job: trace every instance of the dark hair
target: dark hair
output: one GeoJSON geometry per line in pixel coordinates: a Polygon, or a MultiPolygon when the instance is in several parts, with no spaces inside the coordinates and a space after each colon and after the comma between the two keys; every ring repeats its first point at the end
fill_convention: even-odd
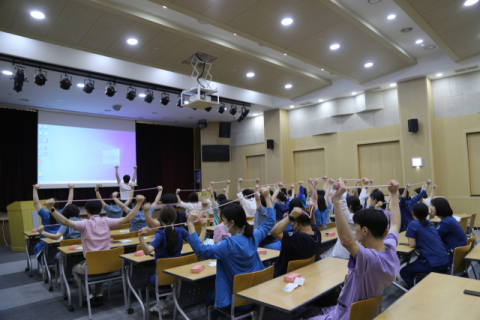
{"type": "Polygon", "coordinates": [[[347,206],[348,208],[352,207],[352,209],[353,213],[356,213],[364,208],[362,206],[358,197],[351,195],[347,198],[347,206]]]}
{"type": "Polygon", "coordinates": [[[448,201],[446,199],[442,198],[436,198],[431,201],[431,205],[435,208],[435,212],[437,216],[442,217],[451,216],[453,215],[453,211],[450,206],[448,201]]]}
{"type": "Polygon", "coordinates": [[[317,189],[316,191],[318,196],[323,195],[324,197],[326,193],[325,190],[322,189],[322,190],[317,189]]]}
{"type": "Polygon", "coordinates": [[[162,195],[161,200],[162,204],[173,204],[178,202],[176,195],[169,193],[162,195]]]}
{"type": "MultiPolygon", "coordinates": [[[[415,194],[420,194],[422,192],[422,188],[418,187],[420,188],[416,188],[414,191],[417,193],[415,194]]],[[[425,193],[423,196],[424,199],[428,198],[427,194],[425,193]]]]}
{"type": "Polygon", "coordinates": [[[128,175],[124,175],[123,178],[124,183],[128,184],[130,180],[130,176],[128,175]]]}
{"type": "Polygon", "coordinates": [[[286,188],[283,187],[280,189],[283,194],[286,194],[287,192],[286,188]]]}
{"type": "Polygon", "coordinates": [[[321,213],[322,212],[326,210],[327,210],[326,200],[324,194],[323,195],[321,194],[319,195],[317,191],[317,197],[318,195],[317,203],[318,209],[321,213]]]}
{"type": "Polygon", "coordinates": [[[354,223],[360,225],[361,228],[366,227],[368,228],[372,235],[376,239],[381,239],[386,231],[388,225],[388,221],[385,215],[382,211],[374,209],[361,209],[354,214],[353,219],[354,223]]]}
{"type": "Polygon", "coordinates": [[[289,203],[289,209],[288,213],[290,214],[294,208],[301,208],[303,210],[304,208],[301,200],[296,198],[293,198],[289,203]]]}
{"type": "Polygon", "coordinates": [[[262,195],[260,195],[260,197],[261,203],[263,207],[267,207],[265,197],[262,195]]]}
{"type": "Polygon", "coordinates": [[[429,223],[429,221],[427,219],[428,214],[429,214],[428,206],[426,204],[422,203],[417,203],[413,205],[412,210],[413,215],[415,215],[419,221],[423,226],[427,226],[429,223]]]}
{"type": "Polygon", "coordinates": [[[102,209],[102,205],[101,201],[97,200],[90,200],[85,203],[85,209],[92,215],[99,215],[102,209]]]}
{"type": "Polygon", "coordinates": [[[238,205],[228,205],[222,210],[222,214],[226,219],[228,221],[233,221],[238,228],[243,229],[243,235],[249,238],[253,237],[253,226],[247,223],[246,216],[245,212],[242,206],[238,205]]]}
{"type": "Polygon", "coordinates": [[[220,202],[227,199],[226,195],[224,194],[219,194],[217,198],[217,202],[220,202]]]}
{"type": "Polygon", "coordinates": [[[287,191],[287,193],[290,197],[292,194],[292,189],[291,189],[287,191]]]}
{"type": "MultiPolygon", "coordinates": [[[[294,221],[303,226],[306,226],[311,225],[311,217],[310,219],[304,210],[304,213],[297,217],[294,221]]],[[[313,212],[312,214],[314,214],[313,212]]]]}
{"type": "Polygon", "coordinates": [[[188,197],[189,202],[198,202],[198,194],[195,192],[191,192],[188,197]]]}
{"type": "Polygon", "coordinates": [[[270,195],[272,196],[274,194],[273,190],[269,190],[270,195]]]}
{"type": "MultiPolygon", "coordinates": [[[[160,213],[159,219],[163,225],[170,225],[174,223],[177,217],[177,213],[175,209],[171,206],[168,205],[163,207],[160,213]]],[[[170,256],[175,254],[175,248],[177,244],[177,239],[174,230],[172,226],[167,226],[165,229],[166,238],[167,246],[167,252],[170,256]]]]}
{"type": "MultiPolygon", "coordinates": [[[[399,188],[398,190],[399,192],[400,198],[404,192],[405,188],[399,188]]],[[[407,189],[407,197],[406,197],[408,201],[410,199],[409,192],[407,189]]]]}
{"type": "Polygon", "coordinates": [[[277,197],[278,200],[282,202],[286,202],[287,199],[286,198],[285,194],[281,192],[278,192],[277,197]]]}
{"type": "Polygon", "coordinates": [[[215,201],[216,199],[217,201],[217,195],[215,191],[213,191],[215,201]]]}
{"type": "MultiPolygon", "coordinates": [[[[245,197],[253,194],[254,193],[253,190],[249,189],[244,189],[242,192],[243,196],[245,197]]],[[[246,199],[250,199],[253,197],[249,197],[246,199]]]]}
{"type": "Polygon", "coordinates": [[[370,197],[372,200],[381,201],[383,202],[382,209],[386,209],[385,197],[384,196],[383,192],[379,191],[375,191],[370,194],[370,197]]]}
{"type": "Polygon", "coordinates": [[[62,213],[65,217],[66,218],[68,219],[72,217],[78,217],[80,212],[79,208],[74,204],[68,204],[70,205],[66,205],[62,213]]]}

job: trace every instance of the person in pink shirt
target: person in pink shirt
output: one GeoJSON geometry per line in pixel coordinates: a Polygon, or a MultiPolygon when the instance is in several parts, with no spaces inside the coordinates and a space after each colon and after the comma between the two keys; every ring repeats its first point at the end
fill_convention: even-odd
{"type": "MultiPolygon", "coordinates": [[[[119,226],[130,222],[141,208],[143,202],[145,198],[141,195],[137,195],[137,200],[135,208],[125,217],[115,219],[106,217],[102,218],[99,215],[102,209],[102,203],[98,200],[86,201],[85,208],[87,212],[88,218],[81,221],[73,221],[66,218],[54,208],[55,200],[51,199],[46,201],[46,207],[59,223],[80,232],[84,257],[86,258],[87,252],[91,251],[106,250],[110,250],[110,229],[115,228],[119,226]]],[[[72,272],[75,279],[78,284],[79,275],[85,275],[85,261],[83,261],[73,267],[72,272]]],[[[95,297],[102,302],[103,298],[103,283],[98,283],[95,286],[95,297]]],[[[82,283],[81,289],[83,294],[86,295],[85,285],[82,283]]],[[[88,299],[92,299],[94,295],[91,293],[88,299]]]]}
{"type": "Polygon", "coordinates": [[[226,199],[221,201],[220,201],[219,205],[223,206],[218,208],[219,212],[220,221],[221,223],[215,226],[214,229],[214,233],[213,240],[214,238],[214,243],[219,243],[222,239],[226,237],[230,237],[231,235],[228,231],[228,230],[227,226],[223,223],[223,217],[221,213],[222,212],[222,208],[225,208],[224,204],[228,206],[233,204],[228,204],[230,201],[226,199]]]}
{"type": "MultiPolygon", "coordinates": [[[[336,214],[336,225],[339,239],[350,254],[348,266],[348,276],[335,306],[320,308],[312,308],[302,315],[304,319],[325,320],[349,320],[351,305],[356,302],[379,296],[383,293],[384,288],[393,282],[399,270],[400,264],[396,252],[398,241],[398,235],[401,225],[401,217],[399,203],[399,197],[397,192],[399,184],[397,181],[390,181],[389,191],[392,196],[390,230],[384,239],[383,234],[387,228],[388,221],[383,212],[375,209],[364,209],[355,213],[353,217],[357,242],[354,237],[344,214],[336,214]],[[365,242],[365,247],[358,243],[365,242]]],[[[343,211],[339,200],[346,190],[344,181],[340,177],[339,187],[332,197],[336,213],[343,211]]]]}

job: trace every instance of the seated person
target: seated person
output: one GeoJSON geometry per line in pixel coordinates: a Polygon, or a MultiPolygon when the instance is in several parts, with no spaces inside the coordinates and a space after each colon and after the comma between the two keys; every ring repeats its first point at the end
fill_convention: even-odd
{"type": "Polygon", "coordinates": [[[254,217],[257,208],[255,199],[253,195],[253,190],[249,189],[243,189],[242,191],[241,184],[243,180],[241,177],[238,181],[237,188],[237,196],[241,204],[245,211],[246,216],[249,217],[254,217]]]}
{"type": "MultiPolygon", "coordinates": [[[[140,231],[142,228],[147,227],[147,224],[145,216],[144,211],[148,212],[151,217],[155,209],[149,202],[144,202],[144,204],[141,208],[136,214],[130,221],[130,227],[129,232],[140,231]]],[[[117,199],[117,193],[115,192],[111,195],[117,205],[128,215],[132,210],[129,206],[134,196],[134,188],[132,188],[130,196],[128,200],[124,203],[117,199]]],[[[144,197],[143,201],[146,199],[144,197]]]]}
{"type": "MultiPolygon", "coordinates": [[[[386,208],[385,196],[384,196],[383,192],[378,190],[379,191],[373,191],[369,196],[370,203],[369,208],[372,209],[376,209],[382,211],[385,215],[388,221],[390,222],[390,218],[391,214],[386,208]]],[[[387,229],[390,228],[388,224],[387,229]]]]}
{"type": "MultiPolygon", "coordinates": [[[[349,319],[351,305],[356,302],[379,296],[383,293],[384,289],[394,281],[400,266],[396,251],[401,220],[397,190],[399,185],[397,181],[391,181],[389,191],[394,194],[392,202],[391,226],[386,238],[382,238],[387,226],[387,220],[384,214],[378,210],[368,209],[361,209],[353,215],[355,226],[356,239],[353,235],[346,217],[342,212],[341,199],[346,190],[344,181],[340,177],[339,187],[332,197],[336,213],[336,223],[339,239],[350,254],[348,266],[348,274],[335,306],[320,308],[312,308],[302,315],[304,319],[308,318],[317,320],[324,319],[349,319]],[[364,241],[365,247],[358,243],[364,241]]],[[[359,199],[357,204],[361,207],[359,199]]]]}
{"type": "Polygon", "coordinates": [[[203,199],[203,200],[199,202],[198,194],[196,192],[192,192],[190,193],[188,198],[189,202],[187,203],[182,201],[179,195],[179,193],[182,191],[179,189],[176,190],[176,195],[178,203],[179,203],[178,206],[184,208],[185,210],[185,214],[188,215],[191,211],[195,210],[197,211],[201,211],[202,207],[202,202],[206,203],[208,209],[212,208],[212,202],[208,199],[203,199]]]}
{"type": "MultiPolygon", "coordinates": [[[[160,215],[158,220],[153,220],[152,216],[156,208],[158,207],[162,210],[163,207],[167,205],[173,205],[177,204],[177,197],[173,194],[169,194],[169,193],[162,195],[163,186],[158,186],[157,188],[159,192],[158,193],[154,201],[149,210],[144,208],[143,212],[145,220],[149,228],[157,228],[161,226],[160,215]],[[159,203],[160,199],[162,203],[159,203]]],[[[185,212],[183,212],[176,210],[176,219],[174,224],[186,223],[187,219],[185,212]]],[[[159,214],[161,215],[161,210],[159,214]]]]}
{"type": "Polygon", "coordinates": [[[453,216],[453,211],[450,206],[448,201],[443,198],[436,198],[431,201],[431,205],[430,210],[431,214],[438,216],[441,220],[438,225],[437,232],[445,246],[448,253],[449,265],[451,266],[453,259],[454,252],[455,248],[465,246],[467,245],[467,239],[464,231],[457,220],[453,216]]]}
{"type": "Polygon", "coordinates": [[[428,273],[432,272],[443,273],[447,271],[449,264],[449,260],[445,246],[432,223],[427,219],[428,213],[428,207],[422,203],[415,203],[412,208],[412,215],[414,219],[408,226],[406,234],[410,248],[417,248],[420,252],[420,256],[413,262],[407,265],[400,271],[400,275],[410,288],[414,286],[414,275],[418,273],[428,273]]]}
{"type": "Polygon", "coordinates": [[[281,192],[280,186],[283,185],[274,184],[275,191],[272,197],[272,201],[276,212],[276,221],[280,221],[284,218],[284,214],[288,212],[289,207],[286,203],[287,200],[285,195],[281,192]]]}
{"type": "Polygon", "coordinates": [[[222,214],[222,210],[226,208],[231,205],[237,205],[238,207],[238,204],[232,203],[229,204],[229,200],[226,199],[219,202],[219,214],[221,221],[221,223],[215,226],[214,229],[214,236],[213,234],[214,243],[219,243],[222,239],[226,237],[230,237],[231,235],[228,230],[229,230],[226,223],[227,222],[226,217],[225,218],[222,214]]]}
{"type": "Polygon", "coordinates": [[[427,180],[425,185],[423,185],[421,192],[413,198],[410,198],[408,188],[411,186],[407,183],[405,188],[400,188],[399,193],[401,194],[400,203],[400,208],[402,216],[402,226],[400,232],[406,231],[409,223],[414,219],[412,216],[412,209],[413,205],[420,201],[426,193],[426,190],[431,182],[431,180],[427,180]]]}
{"type": "MultiPolygon", "coordinates": [[[[103,209],[106,211],[106,216],[109,218],[119,218],[123,216],[124,212],[113,200],[107,200],[108,204],[104,202],[100,193],[99,188],[102,187],[102,184],[97,184],[95,189],[96,197],[97,199],[101,201],[103,209]]],[[[110,197],[113,198],[112,194],[110,197]]],[[[130,186],[133,187],[133,184],[130,186]]]]}

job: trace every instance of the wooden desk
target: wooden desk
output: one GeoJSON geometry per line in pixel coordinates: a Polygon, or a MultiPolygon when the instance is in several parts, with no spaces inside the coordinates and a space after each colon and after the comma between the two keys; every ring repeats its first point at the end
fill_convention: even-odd
{"type": "MultiPolygon", "coordinates": [[[[462,218],[463,217],[468,217],[470,220],[470,217],[475,213],[464,213],[462,214],[453,214],[454,216],[462,218]]],[[[439,217],[435,216],[435,217],[429,220],[433,223],[437,223],[441,221],[439,217]]]]}
{"type": "Polygon", "coordinates": [[[476,320],[480,319],[480,302],[479,297],[463,294],[464,289],[471,290],[480,291],[480,282],[476,280],[435,273],[430,273],[428,276],[407,293],[405,294],[375,319],[380,320],[397,320],[395,319],[422,320],[430,319],[443,320],[459,319],[466,320],[476,320]]]}
{"type": "Polygon", "coordinates": [[[319,297],[333,288],[344,282],[345,277],[348,273],[347,260],[334,258],[327,258],[297,270],[295,272],[301,274],[306,280],[304,285],[300,286],[290,293],[280,290],[287,285],[282,276],[271,280],[264,283],[240,292],[236,294],[259,305],[271,308],[287,313],[291,313],[319,297]]]}
{"type": "Polygon", "coordinates": [[[322,236],[322,243],[324,243],[332,241],[336,241],[338,238],[338,232],[336,227],[334,228],[333,228],[322,230],[320,231],[322,236]],[[328,236],[328,238],[325,234],[328,232],[335,232],[335,235],[333,236],[328,236]]]}
{"type": "Polygon", "coordinates": [[[400,245],[400,243],[406,243],[408,244],[408,240],[406,236],[405,237],[406,231],[399,233],[399,239],[397,247],[397,253],[404,254],[409,254],[415,250],[415,248],[411,248],[409,245],[400,245]]]}
{"type": "Polygon", "coordinates": [[[475,261],[480,262],[480,246],[478,245],[477,245],[469,252],[465,258],[465,260],[471,261],[475,261]]]}
{"type": "Polygon", "coordinates": [[[110,234],[111,236],[116,235],[122,235],[128,233],[130,233],[129,229],[119,229],[117,230],[110,230],[110,234]]]}

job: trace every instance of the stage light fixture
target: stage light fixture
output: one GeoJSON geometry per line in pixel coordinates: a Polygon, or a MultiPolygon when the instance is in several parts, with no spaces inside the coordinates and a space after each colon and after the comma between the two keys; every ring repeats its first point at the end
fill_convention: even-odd
{"type": "Polygon", "coordinates": [[[60,88],[64,90],[69,90],[72,85],[72,77],[67,75],[66,73],[61,75],[60,76],[60,80],[61,78],[60,84],[60,88]]]}
{"type": "Polygon", "coordinates": [[[145,92],[145,96],[144,101],[148,103],[151,103],[154,99],[154,92],[152,90],[148,89],[145,92]]]}
{"type": "Polygon", "coordinates": [[[136,95],[136,89],[133,87],[131,86],[127,88],[127,92],[126,97],[128,100],[133,101],[135,99],[136,95]]]}
{"type": "Polygon", "coordinates": [[[222,102],[217,111],[219,112],[217,113],[223,114],[225,112],[226,108],[224,103],[222,102]]]}
{"type": "Polygon", "coordinates": [[[243,121],[246,116],[247,116],[250,111],[250,110],[245,107],[242,107],[242,112],[238,119],[236,120],[239,122],[243,121]]]}
{"type": "Polygon", "coordinates": [[[34,73],[34,83],[38,85],[39,86],[44,86],[47,80],[47,72],[40,69],[36,69],[34,73]]]}
{"type": "Polygon", "coordinates": [[[162,94],[161,103],[164,105],[168,105],[169,101],[170,103],[170,98],[168,93],[164,92],[162,94]]]}
{"type": "Polygon", "coordinates": [[[208,108],[203,109],[208,112],[210,112],[212,109],[212,107],[208,107],[208,108]]]}
{"type": "Polygon", "coordinates": [[[235,115],[237,112],[237,107],[233,105],[232,105],[230,110],[229,112],[232,116],[236,116],[235,115]]]}
{"type": "Polygon", "coordinates": [[[13,90],[17,92],[17,93],[21,91],[22,91],[24,82],[26,81],[28,82],[27,77],[26,79],[25,74],[23,68],[15,67],[16,71],[14,78],[13,76],[14,81],[14,85],[13,90]]]}
{"type": "Polygon", "coordinates": [[[108,97],[113,97],[117,91],[116,90],[115,84],[111,82],[109,82],[106,84],[105,93],[108,97]]]}
{"type": "Polygon", "coordinates": [[[180,108],[184,108],[183,107],[181,103],[181,98],[179,97],[177,101],[176,106],[180,108]]]}
{"type": "Polygon", "coordinates": [[[83,91],[88,94],[90,94],[95,89],[94,85],[95,81],[91,79],[84,79],[84,84],[83,91]]]}

